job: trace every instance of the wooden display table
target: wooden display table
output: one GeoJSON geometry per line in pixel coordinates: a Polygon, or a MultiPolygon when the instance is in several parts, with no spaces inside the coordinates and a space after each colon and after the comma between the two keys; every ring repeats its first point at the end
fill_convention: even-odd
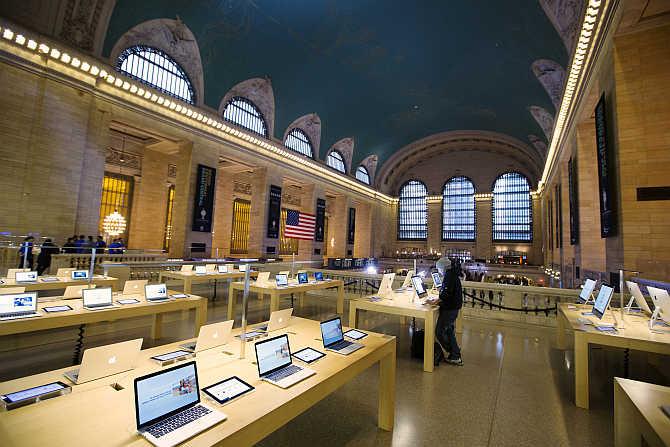
{"type": "MultiPolygon", "coordinates": [[[[615,333],[602,332],[589,325],[581,323],[578,318],[587,318],[593,321],[598,321],[596,316],[584,317],[581,312],[591,311],[592,305],[572,305],[563,303],[558,306],[557,321],[557,327],[558,349],[566,349],[566,329],[570,329],[574,334],[575,394],[575,402],[576,406],[587,409],[589,408],[589,345],[593,344],[598,345],[630,349],[666,355],[670,355],[670,328],[665,328],[662,333],[651,332],[648,325],[649,319],[643,316],[629,315],[625,317],[625,328],[619,330],[615,333]]],[[[601,322],[610,325],[614,323],[611,312],[607,311],[601,322]]],[[[621,319],[620,312],[615,310],[617,319],[621,319]]]]}
{"type": "MultiPolygon", "coordinates": [[[[183,290],[186,294],[191,293],[193,283],[205,283],[214,280],[229,280],[244,278],[245,273],[238,270],[233,272],[226,273],[210,272],[203,274],[197,274],[194,272],[168,271],[161,271],[159,277],[159,282],[162,283],[166,279],[170,279],[182,281],[184,282],[183,290]]],[[[256,277],[259,272],[254,271],[250,272],[250,277],[256,277]]]]}
{"type": "MultiPolygon", "coordinates": [[[[379,362],[378,425],[383,430],[392,430],[394,425],[395,399],[396,342],[394,337],[371,333],[362,342],[366,347],[348,356],[327,352],[327,356],[309,366],[318,373],[286,390],[259,380],[252,342],[246,345],[246,359],[239,359],[240,342],[235,339],[223,348],[217,348],[199,353],[196,358],[200,389],[236,374],[257,389],[223,406],[211,401],[201,391],[201,398],[226,413],[227,419],[186,442],[190,446],[252,446],[314,405],[373,365],[379,362]]],[[[83,445],[149,446],[148,441],[136,434],[133,383],[134,378],[159,370],[159,366],[148,358],[177,349],[183,341],[142,351],[138,367],[134,370],[73,387],[73,393],[0,414],[0,446],[83,445]],[[116,389],[109,384],[117,384],[116,389]]],[[[287,329],[292,351],[308,346],[322,350],[319,322],[293,317],[291,324],[287,329]]],[[[0,393],[5,393],[62,379],[62,373],[70,368],[58,370],[1,383],[0,393]]]]}
{"type": "Polygon", "coordinates": [[[632,380],[614,377],[614,434],[616,447],[633,447],[638,446],[665,447],[670,446],[670,417],[666,416],[661,409],[661,405],[670,405],[670,387],[660,386],[632,380]]]}
{"type": "MultiPolygon", "coordinates": [[[[258,293],[260,297],[265,294],[270,295],[270,313],[279,310],[279,302],[280,296],[290,294],[297,294],[302,302],[302,298],[307,291],[320,290],[337,287],[338,289],[337,305],[336,310],[338,314],[344,314],[344,282],[341,280],[330,280],[306,283],[306,284],[289,283],[287,287],[278,288],[272,278],[269,283],[258,285],[251,282],[248,291],[258,293]]],[[[229,287],[228,315],[228,319],[233,319],[234,313],[234,307],[236,298],[235,292],[244,290],[244,282],[232,282],[229,287]]]]}
{"type": "MultiPolygon", "coordinates": [[[[84,280],[72,280],[70,277],[58,278],[58,281],[50,281],[46,282],[41,279],[44,277],[39,277],[37,282],[31,283],[18,283],[13,279],[2,278],[0,285],[0,295],[3,288],[16,287],[25,287],[26,292],[46,290],[64,290],[67,286],[78,285],[85,285],[89,284],[88,279],[84,280]]],[[[91,282],[99,287],[107,286],[112,287],[112,290],[117,290],[118,286],[118,278],[99,275],[94,275],[91,282]]]]}

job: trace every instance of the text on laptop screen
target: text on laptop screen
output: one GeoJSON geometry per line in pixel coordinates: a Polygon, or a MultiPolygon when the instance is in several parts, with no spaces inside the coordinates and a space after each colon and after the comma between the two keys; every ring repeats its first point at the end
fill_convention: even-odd
{"type": "Polygon", "coordinates": [[[340,341],[343,340],[343,335],[340,318],[336,318],[321,323],[321,330],[324,347],[340,341]]]}
{"type": "Polygon", "coordinates": [[[35,312],[37,307],[37,292],[32,292],[30,293],[12,294],[0,295],[0,315],[5,314],[21,312],[27,312],[25,313],[35,312]]]}
{"type": "Polygon", "coordinates": [[[319,281],[323,281],[323,272],[316,272],[314,273],[315,277],[315,280],[319,281]]]}
{"type": "Polygon", "coordinates": [[[71,272],[71,278],[74,280],[79,280],[88,279],[88,273],[90,273],[86,270],[76,270],[71,272]]]}
{"type": "Polygon", "coordinates": [[[15,281],[18,282],[27,282],[36,281],[38,275],[36,271],[29,271],[27,272],[16,272],[15,277],[15,281]]]}
{"type": "Polygon", "coordinates": [[[135,394],[138,424],[142,425],[176,410],[186,407],[199,401],[199,395],[195,363],[190,363],[180,367],[168,370],[163,373],[148,377],[144,379],[138,379],[135,383],[135,394]]]}
{"type": "Polygon", "coordinates": [[[276,282],[278,286],[286,286],[288,283],[288,279],[287,275],[283,274],[277,274],[276,277],[276,282]]]}
{"type": "Polygon", "coordinates": [[[431,275],[433,280],[434,286],[437,288],[441,287],[442,283],[442,280],[440,274],[437,272],[433,272],[431,275]]]}
{"type": "Polygon", "coordinates": [[[298,281],[300,284],[307,283],[308,281],[308,274],[304,272],[300,272],[299,274],[298,272],[298,281]]]}
{"type": "Polygon", "coordinates": [[[167,289],[166,284],[155,284],[153,285],[146,285],[145,290],[146,299],[150,300],[153,299],[167,298],[167,289]]]}
{"type": "Polygon", "coordinates": [[[587,279],[584,284],[582,289],[579,295],[580,300],[584,302],[588,301],[589,300],[592,293],[596,284],[596,282],[595,281],[591,279],[587,279]]]}
{"type": "Polygon", "coordinates": [[[256,343],[255,347],[256,351],[257,361],[260,375],[263,375],[274,370],[290,364],[291,362],[288,336],[284,335],[279,337],[262,342],[256,343]]]}
{"type": "Polygon", "coordinates": [[[603,285],[601,287],[598,295],[593,306],[594,313],[600,314],[600,316],[604,315],[613,293],[613,288],[603,285]]]}
{"type": "Polygon", "coordinates": [[[206,266],[202,265],[198,265],[196,266],[195,267],[195,273],[198,274],[204,274],[208,271],[206,271],[206,266]]]}
{"type": "Polygon", "coordinates": [[[112,304],[112,292],[111,288],[96,288],[94,289],[83,289],[82,292],[83,302],[84,306],[98,305],[105,304],[112,304]]]}

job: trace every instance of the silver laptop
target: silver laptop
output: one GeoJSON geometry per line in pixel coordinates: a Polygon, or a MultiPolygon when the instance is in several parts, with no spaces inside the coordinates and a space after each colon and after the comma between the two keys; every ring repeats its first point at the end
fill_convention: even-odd
{"type": "Polygon", "coordinates": [[[36,283],[37,281],[38,275],[37,271],[26,271],[20,272],[20,271],[15,273],[15,281],[17,284],[26,283],[36,283]]]}
{"type": "Polygon", "coordinates": [[[196,265],[194,269],[196,275],[205,275],[208,273],[205,265],[196,265]]]}
{"type": "Polygon", "coordinates": [[[136,423],[138,433],[154,445],[160,447],[173,447],[226,419],[225,414],[201,402],[198,381],[196,362],[190,362],[162,370],[134,379],[134,391],[136,423]]]}
{"type": "Polygon", "coordinates": [[[254,329],[262,331],[270,332],[282,329],[288,326],[290,322],[293,310],[292,308],[275,311],[271,313],[269,322],[254,329]]]}
{"type": "Polygon", "coordinates": [[[167,288],[166,284],[162,283],[164,284],[159,284],[145,285],[145,297],[146,301],[153,302],[161,302],[166,301],[171,299],[168,295],[167,288]]]}
{"type": "Polygon", "coordinates": [[[92,310],[107,309],[116,307],[112,301],[112,290],[110,286],[105,288],[85,289],[82,290],[83,306],[85,309],[92,310]]]}
{"type": "Polygon", "coordinates": [[[345,355],[347,355],[359,349],[363,348],[363,345],[345,340],[344,337],[340,317],[336,317],[320,323],[323,343],[325,349],[345,355]]]}
{"type": "Polygon", "coordinates": [[[64,376],[75,384],[79,384],[127,371],[132,369],[136,366],[143,340],[143,338],[98,347],[85,349],[80,367],[77,369],[65,372],[64,376]]]}
{"type": "Polygon", "coordinates": [[[292,363],[292,358],[289,343],[288,336],[284,334],[276,337],[254,343],[258,368],[260,379],[266,381],[282,388],[287,388],[317,373],[310,369],[301,367],[292,363]]]}
{"type": "Polygon", "coordinates": [[[27,293],[4,294],[0,295],[0,321],[36,317],[42,316],[37,311],[37,292],[25,292],[27,293]]]}
{"type": "Polygon", "coordinates": [[[180,345],[180,348],[190,351],[199,352],[227,344],[230,340],[234,320],[230,320],[206,325],[201,327],[196,341],[180,345]]]}
{"type": "Polygon", "coordinates": [[[276,274],[275,277],[277,288],[283,288],[288,287],[288,275],[284,274],[276,274]]]}
{"type": "Polygon", "coordinates": [[[121,295],[140,295],[144,293],[145,287],[148,283],[148,280],[129,280],[124,283],[124,287],[121,295]]]}

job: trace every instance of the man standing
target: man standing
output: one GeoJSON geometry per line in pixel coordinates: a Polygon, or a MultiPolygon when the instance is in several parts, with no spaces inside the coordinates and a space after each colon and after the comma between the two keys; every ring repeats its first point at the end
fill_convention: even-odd
{"type": "Polygon", "coordinates": [[[436,327],[436,337],[443,350],[449,353],[446,362],[451,364],[462,366],[463,364],[460,348],[456,339],[455,324],[457,318],[463,302],[462,288],[460,276],[460,267],[458,263],[454,262],[444,256],[436,262],[436,267],[443,277],[442,287],[439,296],[439,315],[436,327]]]}

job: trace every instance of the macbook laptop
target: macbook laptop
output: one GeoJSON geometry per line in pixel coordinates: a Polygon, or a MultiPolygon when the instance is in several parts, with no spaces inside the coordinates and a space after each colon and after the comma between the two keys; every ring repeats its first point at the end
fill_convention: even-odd
{"type": "Polygon", "coordinates": [[[242,272],[246,272],[247,268],[247,265],[245,264],[240,264],[239,267],[239,271],[242,272]]]}
{"type": "Polygon", "coordinates": [[[22,272],[16,272],[15,275],[15,281],[17,284],[22,283],[32,283],[37,282],[38,275],[37,271],[26,271],[22,272]]]}
{"type": "Polygon", "coordinates": [[[276,284],[278,288],[283,288],[288,286],[288,276],[285,274],[276,274],[275,278],[276,280],[276,284]]]}
{"type": "Polygon", "coordinates": [[[26,268],[21,268],[19,269],[8,269],[6,277],[8,279],[16,279],[16,273],[19,272],[26,272],[30,270],[26,268]]]}
{"type": "Polygon", "coordinates": [[[323,276],[323,272],[317,271],[318,272],[314,272],[315,281],[322,281],[324,280],[323,276]]]}
{"type": "Polygon", "coordinates": [[[308,276],[307,272],[299,272],[297,275],[298,283],[300,284],[304,284],[308,283],[308,276]]]}
{"type": "Polygon", "coordinates": [[[75,270],[71,272],[71,279],[74,280],[85,280],[89,278],[89,271],[87,270],[75,270]]]}
{"type": "Polygon", "coordinates": [[[218,273],[228,273],[228,266],[226,265],[218,265],[217,268],[218,273]]]}
{"type": "Polygon", "coordinates": [[[434,288],[438,289],[441,288],[442,284],[442,278],[439,272],[432,272],[431,275],[433,282],[434,288]]]}
{"type": "Polygon", "coordinates": [[[257,277],[256,280],[256,285],[263,286],[267,284],[269,280],[270,272],[260,272],[257,277]]]}
{"type": "Polygon", "coordinates": [[[57,277],[64,278],[71,277],[71,273],[77,269],[71,268],[58,268],[56,275],[57,277]]]}
{"type": "Polygon", "coordinates": [[[201,326],[198,336],[196,341],[180,345],[180,348],[194,352],[198,352],[224,345],[230,341],[234,320],[227,320],[229,321],[220,322],[201,326]]]}
{"type": "Polygon", "coordinates": [[[260,378],[282,388],[287,388],[317,373],[310,369],[301,367],[292,363],[292,358],[289,343],[288,336],[284,334],[276,337],[254,343],[258,369],[260,378]]]}
{"type": "Polygon", "coordinates": [[[79,384],[127,371],[133,369],[136,365],[142,345],[143,339],[138,339],[92,348],[86,349],[83,354],[81,365],[78,369],[65,372],[64,376],[75,384],[79,384]]]}
{"type": "Polygon", "coordinates": [[[195,269],[195,274],[198,275],[203,275],[207,274],[207,270],[205,265],[196,265],[194,269],[195,269]]]}
{"type": "Polygon", "coordinates": [[[42,316],[37,311],[37,292],[28,292],[26,293],[4,294],[0,295],[0,321],[42,316]]]}
{"type": "Polygon", "coordinates": [[[123,290],[121,295],[141,295],[145,292],[145,287],[148,283],[148,280],[130,280],[125,282],[123,290]]]}
{"type": "Polygon", "coordinates": [[[329,320],[324,321],[320,323],[323,343],[325,349],[345,355],[347,355],[359,349],[363,348],[363,345],[345,340],[344,337],[340,317],[336,317],[329,320]]]}
{"type": "Polygon", "coordinates": [[[215,264],[206,264],[205,267],[207,272],[216,272],[217,270],[217,265],[215,264]]]}
{"type": "Polygon", "coordinates": [[[193,265],[188,265],[182,265],[180,271],[183,272],[191,272],[193,269],[193,265]]]}
{"type": "Polygon", "coordinates": [[[105,288],[85,289],[82,290],[83,306],[85,309],[92,310],[106,309],[116,307],[112,301],[112,290],[110,286],[105,288]]]}
{"type": "Polygon", "coordinates": [[[269,322],[265,325],[262,325],[254,329],[262,331],[270,332],[285,328],[289,325],[292,316],[293,308],[292,308],[275,311],[271,313],[269,322]]]}
{"type": "MultiPolygon", "coordinates": [[[[70,285],[72,286],[67,286],[64,292],[63,299],[71,299],[82,298],[82,290],[89,288],[89,286],[89,285],[70,285]]],[[[91,284],[90,288],[96,288],[96,284],[91,284]]]]}
{"type": "Polygon", "coordinates": [[[166,284],[162,283],[163,284],[149,284],[145,285],[145,297],[146,301],[155,302],[159,302],[166,301],[170,299],[168,295],[167,288],[166,284]]]}
{"type": "Polygon", "coordinates": [[[134,382],[134,390],[136,421],[138,433],[154,445],[160,447],[170,447],[175,446],[226,419],[226,415],[219,411],[201,402],[199,390],[196,363],[192,361],[136,378],[134,382]]]}

